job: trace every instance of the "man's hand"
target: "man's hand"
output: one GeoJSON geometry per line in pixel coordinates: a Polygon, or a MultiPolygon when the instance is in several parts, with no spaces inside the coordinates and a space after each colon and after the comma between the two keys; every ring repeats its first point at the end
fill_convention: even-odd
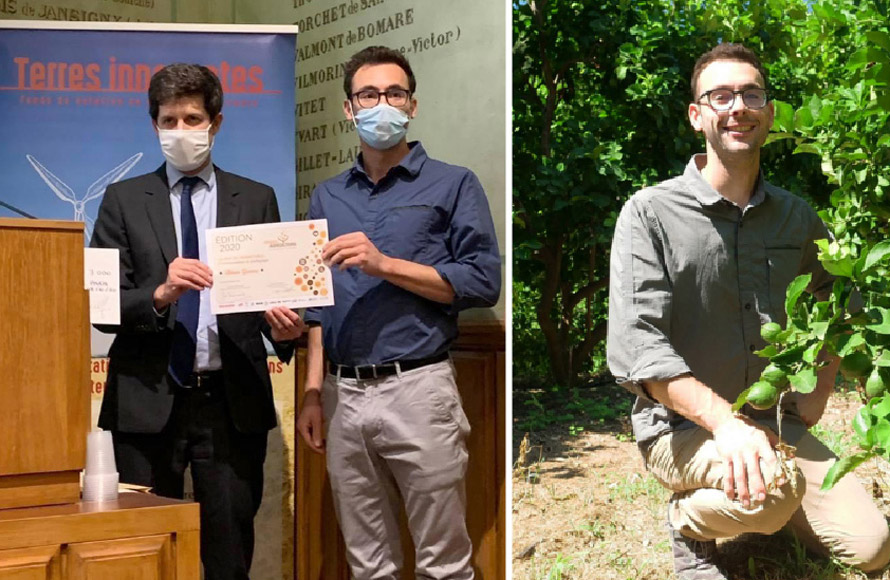
{"type": "Polygon", "coordinates": [[[272,341],[279,342],[291,341],[300,337],[305,327],[305,324],[297,313],[290,309],[282,306],[277,306],[265,311],[264,316],[265,320],[270,326],[272,341]]]}
{"type": "MultiPolygon", "coordinates": [[[[777,465],[777,456],[773,448],[778,442],[778,437],[769,429],[759,425],[747,418],[734,416],[725,421],[713,431],[714,440],[724,464],[724,490],[727,496],[731,500],[737,497],[744,507],[749,507],[752,500],[760,502],[766,500],[767,485],[775,480],[781,473],[777,465]]],[[[784,477],[775,483],[780,486],[784,484],[784,477]]]]}
{"type": "Polygon", "coordinates": [[[382,277],[384,266],[389,258],[381,253],[363,232],[353,232],[336,237],[326,244],[322,251],[322,259],[331,267],[338,265],[340,270],[350,267],[357,267],[366,274],[377,277],[382,277]]]}
{"type": "Polygon", "coordinates": [[[181,297],[187,290],[195,290],[200,291],[211,286],[213,282],[212,270],[206,265],[196,259],[191,259],[178,257],[169,264],[166,281],[155,289],[153,296],[155,309],[161,311],[181,297]]]}
{"type": "Polygon", "coordinates": [[[323,416],[320,395],[320,389],[306,389],[303,399],[302,407],[297,424],[297,429],[310,449],[318,453],[324,453],[323,424],[323,416]]]}

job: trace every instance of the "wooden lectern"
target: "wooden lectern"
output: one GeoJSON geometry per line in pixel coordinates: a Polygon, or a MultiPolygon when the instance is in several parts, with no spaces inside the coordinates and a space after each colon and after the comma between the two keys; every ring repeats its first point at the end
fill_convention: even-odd
{"type": "Polygon", "coordinates": [[[198,504],[137,493],[122,493],[118,500],[107,502],[80,502],[80,473],[85,463],[87,433],[90,429],[90,350],[88,293],[84,288],[84,223],[0,218],[0,431],[0,580],[169,580],[200,580],[198,504]]]}
{"type": "Polygon", "coordinates": [[[79,472],[84,468],[86,435],[90,428],[89,359],[90,354],[88,293],[84,288],[84,232],[82,222],[72,222],[0,218],[0,398],[0,509],[77,502],[80,493],[79,472]]]}

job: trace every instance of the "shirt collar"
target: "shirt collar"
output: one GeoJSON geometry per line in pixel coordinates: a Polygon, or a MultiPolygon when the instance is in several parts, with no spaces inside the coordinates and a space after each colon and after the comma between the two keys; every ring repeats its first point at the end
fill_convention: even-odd
{"type": "MultiPolygon", "coordinates": [[[[428,157],[420,141],[408,142],[409,151],[396,166],[393,167],[390,171],[398,169],[405,172],[412,177],[416,177],[419,173],[424,163],[428,157]]],[[[363,157],[360,152],[351,170],[353,176],[362,175],[368,177],[363,165],[363,157]]]]}
{"type": "MultiPolygon", "coordinates": [[[[686,167],[684,174],[685,177],[691,180],[693,186],[691,189],[697,200],[704,206],[712,206],[726,199],[711,186],[703,176],[698,168],[697,159],[705,159],[705,154],[693,155],[686,167]]],[[[765,182],[763,178],[762,172],[760,172],[755,187],[754,192],[748,203],[748,207],[753,207],[762,203],[765,199],[766,193],[765,182]]]]}
{"type": "MultiPolygon", "coordinates": [[[[196,176],[199,177],[211,190],[215,182],[215,172],[213,163],[209,162],[196,176]]],[[[169,162],[165,164],[167,178],[167,182],[171,190],[185,175],[184,173],[174,167],[169,162]]]]}

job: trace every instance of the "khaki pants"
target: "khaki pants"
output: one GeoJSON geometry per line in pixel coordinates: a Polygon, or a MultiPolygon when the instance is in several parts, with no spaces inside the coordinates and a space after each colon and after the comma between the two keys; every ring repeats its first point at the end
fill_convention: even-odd
{"type": "Polygon", "coordinates": [[[468,458],[465,444],[470,428],[460,403],[451,362],[445,361],[380,379],[358,380],[327,375],[322,389],[322,403],[325,416],[327,465],[332,486],[335,509],[345,541],[348,562],[355,580],[395,580],[401,577],[402,559],[398,516],[403,499],[410,532],[416,548],[416,578],[421,579],[471,580],[474,576],[471,564],[472,547],[465,525],[466,504],[465,479],[468,458]]]}
{"type": "MultiPolygon", "coordinates": [[[[819,489],[835,455],[806,430],[798,420],[788,417],[783,423],[784,437],[790,441],[797,441],[796,463],[799,470],[796,494],[790,483],[769,494],[763,504],[744,509],[740,502],[728,500],[722,489],[723,465],[710,432],[700,428],[676,431],[662,436],[653,443],[645,457],[649,470],[666,488],[674,492],[669,504],[669,516],[672,526],[687,537],[703,540],[732,537],[744,533],[771,534],[786,526],[812,550],[826,555],[830,553],[845,563],[869,572],[880,569],[890,563],[890,533],[885,519],[854,475],[845,476],[827,493],[819,489]]],[[[762,421],[776,432],[775,421],[762,421]]]]}

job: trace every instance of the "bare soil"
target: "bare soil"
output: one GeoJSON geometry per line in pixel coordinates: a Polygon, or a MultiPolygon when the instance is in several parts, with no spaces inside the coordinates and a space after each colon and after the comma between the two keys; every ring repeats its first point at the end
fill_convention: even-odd
{"type": "MultiPolygon", "coordinates": [[[[513,579],[520,580],[590,578],[600,580],[667,580],[674,577],[666,527],[666,503],[669,494],[645,471],[625,418],[572,436],[565,424],[527,434],[526,444],[521,443],[526,433],[514,432],[514,461],[516,466],[513,477],[513,579]]],[[[842,580],[866,578],[863,574],[804,551],[791,536],[782,533],[772,536],[748,535],[719,543],[720,556],[734,580],[842,580]]],[[[856,393],[834,395],[816,433],[834,450],[852,450],[850,420],[860,404],[856,393]]],[[[890,467],[882,460],[874,460],[860,467],[854,475],[870,489],[885,516],[890,515],[890,503],[883,497],[885,490],[890,496],[890,467]]],[[[629,396],[613,385],[599,388],[593,396],[618,397],[629,396]]],[[[871,577],[890,580],[890,571],[871,577]]],[[[523,408],[514,402],[514,409],[521,417],[523,408]]]]}

